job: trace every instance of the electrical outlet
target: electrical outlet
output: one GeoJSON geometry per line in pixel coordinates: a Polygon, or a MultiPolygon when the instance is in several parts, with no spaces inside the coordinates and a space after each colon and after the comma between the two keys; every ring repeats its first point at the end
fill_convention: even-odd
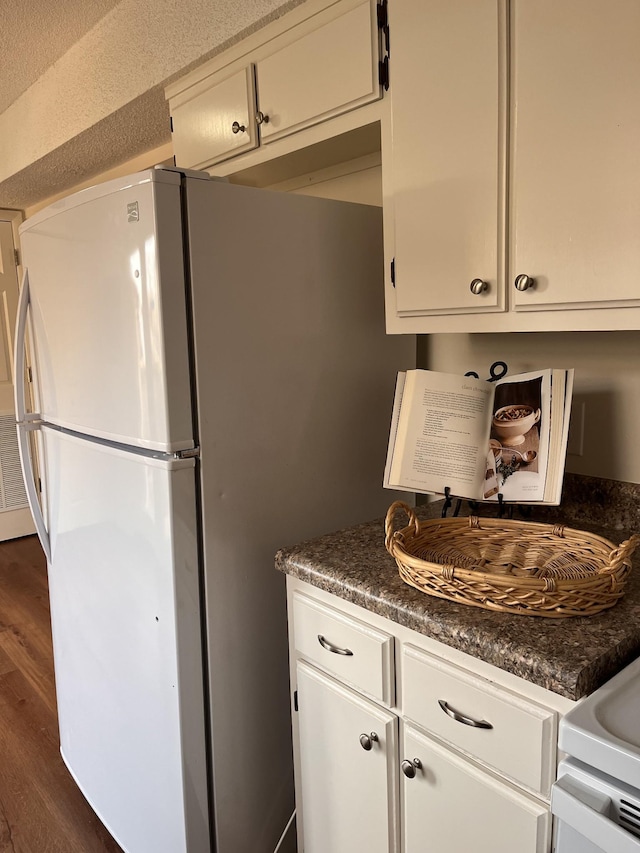
{"type": "Polygon", "coordinates": [[[585,401],[577,401],[574,399],[571,412],[568,436],[567,455],[583,456],[584,448],[585,401]]]}

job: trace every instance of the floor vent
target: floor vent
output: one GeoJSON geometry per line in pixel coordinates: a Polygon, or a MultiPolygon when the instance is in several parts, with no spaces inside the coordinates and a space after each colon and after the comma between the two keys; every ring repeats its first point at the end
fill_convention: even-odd
{"type": "Polygon", "coordinates": [[[25,508],[28,504],[22,473],[19,456],[15,416],[12,412],[8,414],[0,414],[0,512],[25,508]]]}

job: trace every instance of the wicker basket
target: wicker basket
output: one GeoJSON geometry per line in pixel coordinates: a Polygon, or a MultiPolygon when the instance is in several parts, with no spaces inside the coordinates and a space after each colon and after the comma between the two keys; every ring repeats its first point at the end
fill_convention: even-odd
{"type": "Polygon", "coordinates": [[[593,615],[616,604],[622,596],[631,565],[630,556],[640,543],[640,536],[634,535],[618,547],[600,536],[558,525],[485,518],[445,518],[419,522],[413,510],[401,501],[390,505],[385,522],[386,548],[396,561],[402,580],[427,594],[496,611],[556,618],[593,615]],[[409,517],[409,526],[393,531],[397,510],[403,510],[409,517]]]}

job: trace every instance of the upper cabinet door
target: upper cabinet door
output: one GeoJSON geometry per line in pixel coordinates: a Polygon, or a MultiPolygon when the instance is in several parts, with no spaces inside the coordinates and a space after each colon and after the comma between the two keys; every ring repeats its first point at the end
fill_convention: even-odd
{"type": "Polygon", "coordinates": [[[208,77],[185,90],[171,100],[172,134],[176,165],[186,168],[202,168],[257,147],[258,137],[255,115],[255,86],[253,65],[249,65],[214,86],[208,77]]]}
{"type": "Polygon", "coordinates": [[[502,225],[504,217],[506,120],[502,96],[506,78],[505,3],[494,0],[396,0],[390,5],[392,49],[390,64],[392,99],[392,177],[395,226],[395,256],[396,310],[400,315],[495,311],[504,309],[502,225]]]}
{"type": "Polygon", "coordinates": [[[378,37],[375,2],[364,2],[340,4],[347,9],[337,17],[334,9],[329,9],[311,19],[308,24],[313,29],[256,63],[259,110],[265,118],[260,125],[261,138],[266,143],[379,98],[382,90],[378,81],[378,37]]]}
{"type": "Polygon", "coordinates": [[[639,167],[640,117],[640,3],[636,0],[562,0],[538,0],[531,2],[512,0],[513,135],[512,226],[510,280],[517,309],[640,305],[640,239],[640,171],[639,167]],[[513,282],[521,273],[534,278],[535,286],[522,292],[514,291],[513,282]]]}

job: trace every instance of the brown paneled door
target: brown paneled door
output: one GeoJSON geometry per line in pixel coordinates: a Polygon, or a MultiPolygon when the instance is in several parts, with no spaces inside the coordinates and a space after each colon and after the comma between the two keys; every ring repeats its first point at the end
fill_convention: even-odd
{"type": "Polygon", "coordinates": [[[0,541],[30,534],[35,532],[25,492],[19,458],[16,433],[14,403],[13,343],[19,288],[14,229],[17,217],[15,211],[0,211],[0,541]]]}

